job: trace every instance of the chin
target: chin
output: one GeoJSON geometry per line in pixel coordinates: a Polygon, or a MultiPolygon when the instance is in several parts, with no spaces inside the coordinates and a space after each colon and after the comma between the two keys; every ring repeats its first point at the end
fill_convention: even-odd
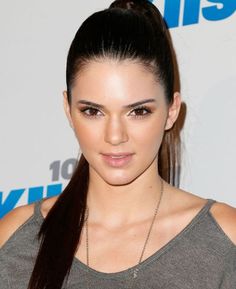
{"type": "Polygon", "coordinates": [[[116,186],[124,186],[129,184],[133,182],[138,176],[128,176],[127,173],[124,175],[123,175],[115,176],[117,175],[111,176],[111,172],[110,175],[106,177],[107,176],[101,176],[105,182],[109,184],[109,185],[116,186]]]}
{"type": "Polygon", "coordinates": [[[115,181],[111,180],[104,180],[105,182],[112,186],[124,186],[129,184],[132,183],[133,180],[129,181],[125,180],[113,180],[115,181]]]}
{"type": "Polygon", "coordinates": [[[127,168],[125,169],[116,169],[112,168],[108,169],[107,168],[103,169],[100,167],[100,168],[91,165],[90,167],[92,174],[94,173],[106,183],[112,186],[124,186],[129,184],[136,180],[142,173],[143,172],[136,171],[136,173],[133,169],[133,171],[127,168]]]}

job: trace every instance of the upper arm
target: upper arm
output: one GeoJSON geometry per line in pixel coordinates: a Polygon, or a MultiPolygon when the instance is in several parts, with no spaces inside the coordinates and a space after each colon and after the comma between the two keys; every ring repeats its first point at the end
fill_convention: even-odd
{"type": "Polygon", "coordinates": [[[33,214],[34,207],[34,203],[30,205],[26,205],[20,206],[14,209],[7,214],[1,219],[0,220],[0,249],[16,230],[33,214]]]}
{"type": "Polygon", "coordinates": [[[233,207],[224,203],[216,202],[212,207],[210,210],[213,216],[221,228],[224,232],[235,245],[236,245],[236,208],[233,207]]]}

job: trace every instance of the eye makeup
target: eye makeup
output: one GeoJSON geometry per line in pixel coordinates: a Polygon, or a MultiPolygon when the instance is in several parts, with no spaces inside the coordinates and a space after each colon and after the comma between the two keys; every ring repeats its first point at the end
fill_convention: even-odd
{"type": "MultiPolygon", "coordinates": [[[[132,117],[137,118],[144,118],[154,112],[147,106],[145,105],[141,105],[137,107],[131,110],[132,111],[128,114],[132,117]],[[133,114],[134,113],[136,114],[133,114]]],[[[103,113],[98,109],[96,107],[90,106],[86,106],[84,107],[79,109],[82,114],[86,117],[91,118],[99,118],[103,113]],[[100,114],[101,112],[101,115],[100,114]]]]}
{"type": "Polygon", "coordinates": [[[141,105],[137,107],[131,111],[132,112],[130,113],[135,112],[136,114],[133,116],[136,118],[142,118],[146,117],[150,114],[153,113],[151,109],[147,106],[145,105],[141,105]],[[143,112],[145,111],[145,113],[137,114],[137,111],[138,113],[143,112]]]}
{"type": "Polygon", "coordinates": [[[100,117],[96,114],[101,111],[98,110],[98,109],[92,106],[86,106],[84,107],[80,109],[79,109],[82,114],[86,117],[91,118],[95,118],[100,117]],[[86,113],[89,111],[90,111],[90,113],[86,113]]]}

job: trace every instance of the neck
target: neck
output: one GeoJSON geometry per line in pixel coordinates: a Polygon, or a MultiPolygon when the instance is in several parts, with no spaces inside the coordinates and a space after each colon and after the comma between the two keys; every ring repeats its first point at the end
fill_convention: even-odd
{"type": "Polygon", "coordinates": [[[105,182],[98,175],[93,172],[90,172],[90,180],[87,203],[89,210],[89,222],[102,224],[103,226],[110,227],[117,227],[141,221],[146,220],[152,217],[161,195],[161,179],[157,173],[157,169],[152,172],[150,171],[143,174],[134,181],[126,185],[118,186],[113,186],[105,182]]]}

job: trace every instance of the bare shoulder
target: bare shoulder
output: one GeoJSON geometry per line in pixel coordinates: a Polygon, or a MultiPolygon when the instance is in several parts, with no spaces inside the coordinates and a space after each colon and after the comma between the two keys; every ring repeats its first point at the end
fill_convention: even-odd
{"type": "Polygon", "coordinates": [[[29,204],[31,205],[23,205],[16,208],[11,211],[7,214],[1,219],[0,220],[0,249],[14,232],[25,222],[33,215],[34,208],[34,204],[29,204]]]}
{"type": "Polygon", "coordinates": [[[227,204],[219,202],[215,202],[212,206],[210,210],[211,213],[221,228],[234,244],[236,245],[236,208],[233,207],[227,204]]]}

